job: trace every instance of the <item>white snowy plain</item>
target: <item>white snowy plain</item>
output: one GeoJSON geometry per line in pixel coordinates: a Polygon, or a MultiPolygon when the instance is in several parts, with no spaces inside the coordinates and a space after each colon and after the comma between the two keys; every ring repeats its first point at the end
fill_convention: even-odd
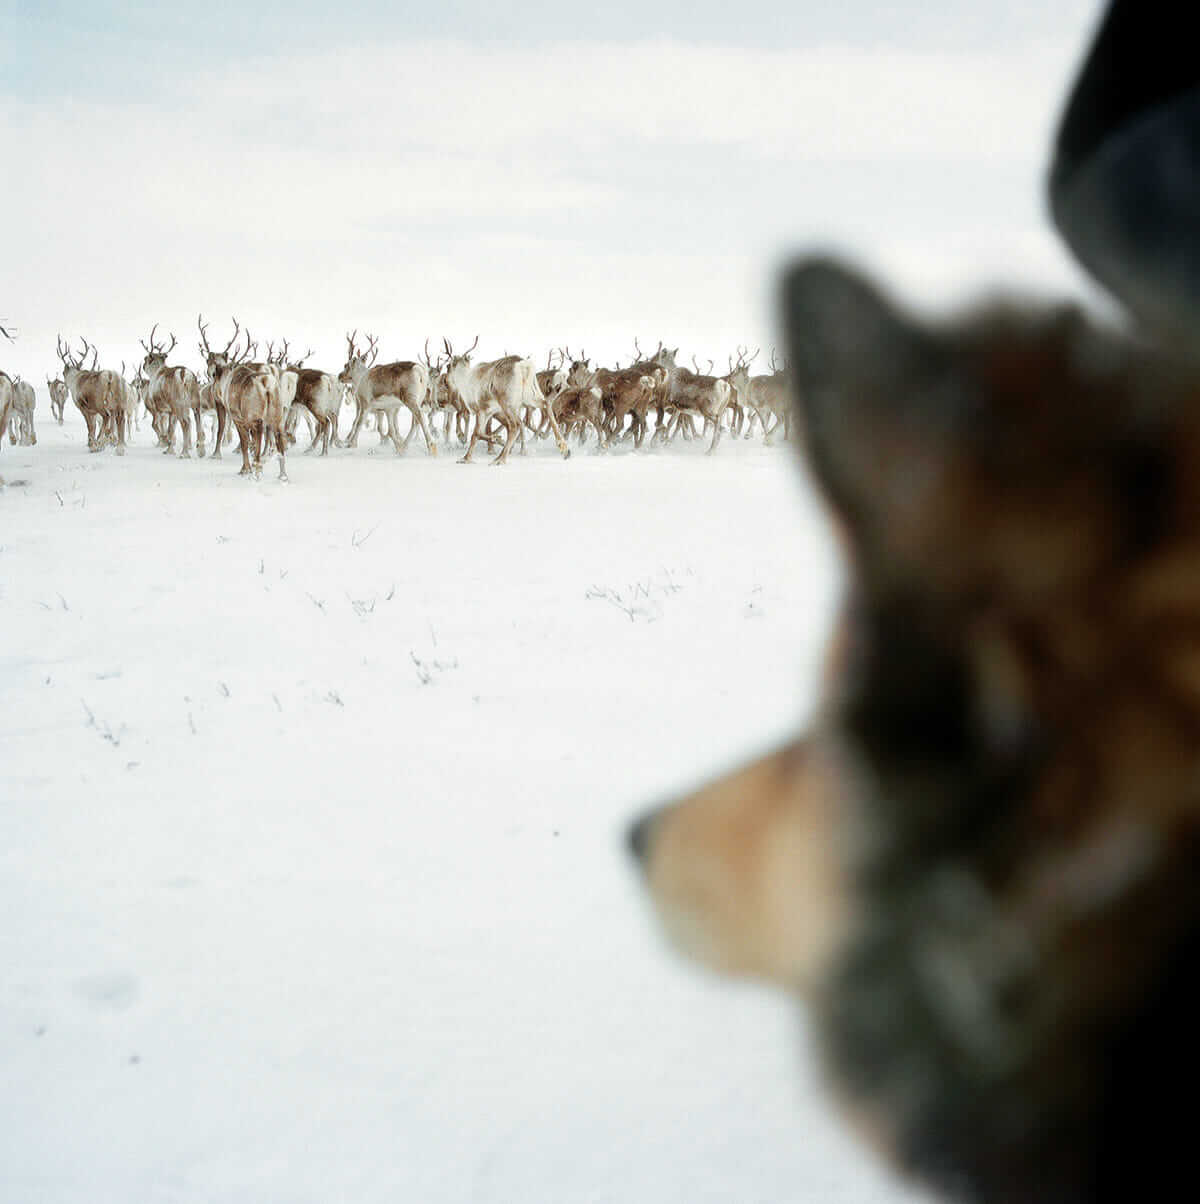
{"type": "Polygon", "coordinates": [[[647,453],[539,450],[502,468],[456,465],[458,450],[358,451],[289,458],[291,483],[238,479],[238,457],[181,461],[156,451],[145,422],[125,458],[87,452],[79,415],[55,427],[39,397],[39,446],[0,449],[0,858],[0,1196],[14,1204],[246,1204],[838,1202],[872,1204],[913,1198],[843,1134],[819,1086],[797,1006],[778,995],[705,976],[664,949],[621,841],[631,817],[794,731],[809,706],[838,581],[831,540],[789,448],[726,439],[711,458],[699,442],[647,453]]]}

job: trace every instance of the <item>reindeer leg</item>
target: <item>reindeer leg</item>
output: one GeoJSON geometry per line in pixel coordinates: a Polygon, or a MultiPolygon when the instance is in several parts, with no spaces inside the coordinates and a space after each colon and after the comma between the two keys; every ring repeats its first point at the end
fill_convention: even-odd
{"type": "Polygon", "coordinates": [[[406,403],[413,415],[414,421],[405,442],[405,447],[418,423],[427,445],[427,449],[430,455],[436,456],[438,448],[425,417],[424,413],[418,403],[406,403]]]}
{"type": "Polygon", "coordinates": [[[482,416],[477,412],[474,416],[475,420],[468,444],[466,453],[459,461],[459,463],[470,463],[473,450],[480,436],[483,422],[482,416]]]}
{"type": "MultiPolygon", "coordinates": [[[[706,454],[711,455],[715,452],[716,448],[720,441],[723,430],[723,425],[721,421],[722,414],[718,414],[712,419],[713,431],[713,438],[709,448],[706,454]]],[[[708,421],[706,417],[706,426],[708,421]]]]}
{"type": "Polygon", "coordinates": [[[242,458],[242,466],[239,472],[238,476],[248,476],[252,472],[249,453],[249,431],[247,425],[242,422],[235,422],[239,443],[239,448],[242,458]]]}
{"type": "Polygon", "coordinates": [[[348,448],[357,448],[357,443],[358,435],[366,414],[366,403],[360,399],[356,399],[356,413],[350,434],[343,445],[348,448]]]}
{"type": "Polygon", "coordinates": [[[555,416],[552,404],[547,403],[546,410],[555,438],[556,444],[561,454],[563,459],[569,458],[570,454],[566,441],[562,434],[555,416]]]}
{"type": "Polygon", "coordinates": [[[380,448],[384,444],[385,438],[390,439],[396,456],[403,454],[405,443],[401,438],[399,432],[399,425],[396,419],[397,415],[397,408],[378,415],[377,420],[380,425],[380,448]],[[386,419],[386,434],[385,436],[383,423],[386,419]]]}
{"type": "Polygon", "coordinates": [[[492,463],[493,466],[506,463],[511,448],[516,440],[520,424],[519,417],[515,423],[511,422],[506,418],[502,418],[506,431],[506,442],[501,452],[492,463]]]}
{"type": "Polygon", "coordinates": [[[227,411],[225,407],[217,403],[215,407],[214,421],[215,427],[211,459],[221,459],[221,447],[226,435],[226,427],[228,419],[227,411]]]}

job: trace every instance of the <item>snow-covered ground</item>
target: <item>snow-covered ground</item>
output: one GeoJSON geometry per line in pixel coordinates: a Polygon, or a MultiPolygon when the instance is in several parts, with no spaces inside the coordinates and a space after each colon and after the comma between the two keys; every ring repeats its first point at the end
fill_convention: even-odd
{"type": "Polygon", "coordinates": [[[0,806],[0,1198],[18,1204],[537,1202],[884,1202],[908,1197],[842,1134],[814,1081],[797,1010],[774,994],[709,979],[664,951],[621,845],[624,824],[642,808],[777,740],[804,717],[837,581],[830,541],[787,448],[726,440],[711,459],[698,443],[650,453],[537,453],[503,468],[365,450],[289,459],[291,484],[238,479],[235,453],[218,463],[163,457],[144,425],[125,459],[87,453],[78,414],[53,427],[39,397],[39,446],[0,449],[0,456],[0,806]]]}

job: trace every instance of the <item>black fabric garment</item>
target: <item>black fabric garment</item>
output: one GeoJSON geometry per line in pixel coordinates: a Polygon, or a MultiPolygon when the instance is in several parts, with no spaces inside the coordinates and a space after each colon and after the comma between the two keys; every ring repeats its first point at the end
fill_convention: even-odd
{"type": "Polygon", "coordinates": [[[1141,324],[1156,333],[1189,340],[1200,327],[1200,58],[1189,35],[1188,6],[1157,0],[1114,0],[1103,20],[1070,95],[1057,133],[1049,186],[1051,214],[1061,236],[1085,268],[1121,302],[1141,324]]]}

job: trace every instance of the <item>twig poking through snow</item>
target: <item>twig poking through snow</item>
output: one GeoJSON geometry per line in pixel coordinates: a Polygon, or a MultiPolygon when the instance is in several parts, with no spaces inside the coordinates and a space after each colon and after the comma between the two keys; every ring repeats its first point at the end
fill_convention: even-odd
{"type": "Polygon", "coordinates": [[[376,599],[372,598],[369,603],[365,600],[353,599],[347,592],[346,597],[351,604],[356,614],[360,618],[365,618],[374,611],[376,599]]]}
{"type": "Polygon", "coordinates": [[[450,669],[455,669],[460,666],[457,658],[447,661],[435,660],[427,661],[417,656],[414,650],[410,650],[410,658],[414,665],[418,678],[423,685],[431,684],[436,674],[442,673],[450,669]]]}
{"type": "Polygon", "coordinates": [[[374,533],[378,528],[378,524],[365,533],[360,539],[357,529],[353,533],[351,539],[352,546],[357,549],[363,545],[374,533]]]}
{"type": "Polygon", "coordinates": [[[95,729],[102,739],[118,748],[125,728],[123,724],[115,733],[107,722],[98,722],[95,715],[83,699],[79,699],[87,716],[86,727],[95,729]]]}

